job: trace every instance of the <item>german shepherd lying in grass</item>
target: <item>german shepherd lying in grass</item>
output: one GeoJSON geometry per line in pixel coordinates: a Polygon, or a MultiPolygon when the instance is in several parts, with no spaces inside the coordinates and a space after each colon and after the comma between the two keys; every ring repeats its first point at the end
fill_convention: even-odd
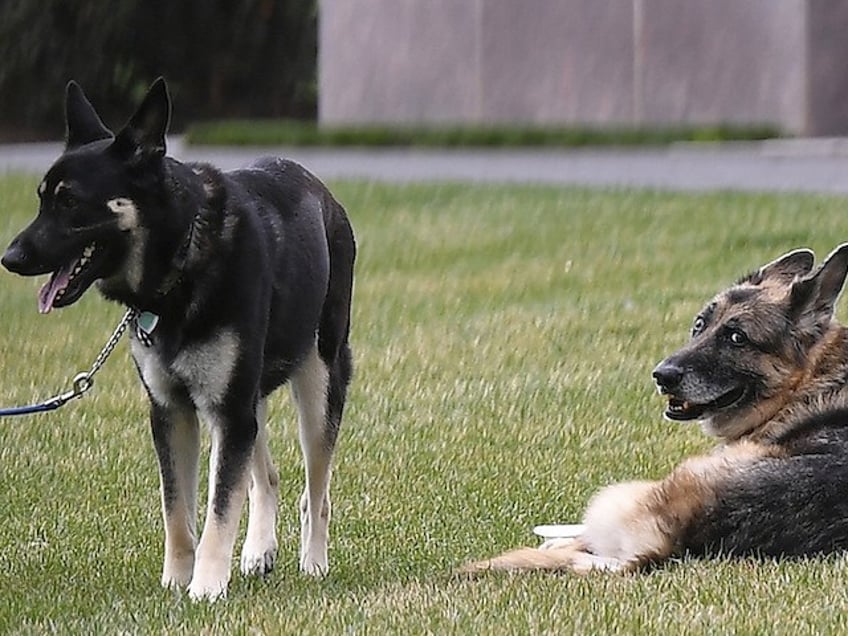
{"type": "Polygon", "coordinates": [[[689,343],[656,366],[653,373],[659,392],[669,398],[665,416],[674,421],[701,420],[704,430],[723,441],[710,455],[687,459],[662,480],[620,483],[601,490],[588,505],[579,537],[550,540],[539,549],[525,548],[465,566],[459,572],[472,573],[488,570],[568,570],[583,573],[593,570],[632,571],[681,555],[754,555],[772,557],[819,555],[848,548],[848,330],[832,318],[848,269],[848,243],[833,251],[816,271],[811,250],[795,250],[766,265],[715,297],[695,318],[689,343]]]}
{"type": "Polygon", "coordinates": [[[270,455],[265,428],[266,398],[279,386],[289,381],[300,416],[300,437],[306,469],[306,485],[300,501],[301,537],[300,569],[310,575],[323,575],[328,567],[329,488],[331,461],[351,373],[351,354],[348,342],[355,247],[354,237],[344,209],[319,180],[297,164],[278,158],[261,159],[246,169],[224,173],[207,164],[184,164],[164,155],[171,102],[163,79],[156,80],[132,118],[116,135],[106,128],[77,84],[69,83],[66,98],[67,146],[38,187],[39,215],[14,239],[1,260],[6,269],[25,276],[51,275],[39,294],[38,309],[43,313],[75,303],[94,283],[104,296],[138,311],[131,337],[131,353],[150,400],[150,422],[160,469],[165,536],[163,586],[187,586],[191,598],[213,600],[226,594],[242,508],[249,494],[247,534],[241,556],[241,570],[247,575],[265,575],[275,563],[278,477],[270,455]],[[203,533],[196,539],[200,419],[210,428],[212,440],[207,513],[203,533]]]}

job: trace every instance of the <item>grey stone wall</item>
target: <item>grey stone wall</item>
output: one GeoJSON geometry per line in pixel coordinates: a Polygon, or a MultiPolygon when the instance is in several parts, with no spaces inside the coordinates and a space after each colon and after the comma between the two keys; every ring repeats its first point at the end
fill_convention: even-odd
{"type": "Polygon", "coordinates": [[[774,124],[791,133],[832,134],[848,133],[848,3],[841,0],[320,0],[319,69],[319,118],[322,123],[515,123],[591,125],[774,124]]]}

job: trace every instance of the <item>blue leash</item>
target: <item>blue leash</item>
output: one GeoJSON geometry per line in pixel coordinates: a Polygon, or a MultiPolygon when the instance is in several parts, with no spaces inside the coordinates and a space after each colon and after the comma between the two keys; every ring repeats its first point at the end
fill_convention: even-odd
{"type": "Polygon", "coordinates": [[[80,398],[94,386],[93,377],[99,370],[114,350],[123,334],[131,322],[137,318],[138,312],[133,309],[128,309],[124,316],[88,371],[77,374],[72,381],[72,389],[52,397],[42,402],[30,405],[5,408],[0,408],[0,417],[26,415],[51,411],[59,408],[72,399],[80,398]]]}

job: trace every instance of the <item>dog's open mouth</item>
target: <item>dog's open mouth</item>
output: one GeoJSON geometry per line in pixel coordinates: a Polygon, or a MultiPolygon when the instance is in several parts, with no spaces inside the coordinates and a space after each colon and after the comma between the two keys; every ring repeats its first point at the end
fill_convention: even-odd
{"type": "Polygon", "coordinates": [[[747,391],[746,386],[741,386],[722,395],[713,401],[703,404],[698,404],[669,395],[668,407],[665,413],[666,417],[672,420],[683,421],[698,419],[706,414],[724,409],[729,407],[740,401],[745,395],[747,391]]]}
{"type": "Polygon", "coordinates": [[[81,255],[52,273],[49,280],[41,289],[38,296],[38,308],[40,313],[44,314],[49,313],[52,309],[69,305],[78,300],[94,279],[87,275],[98,248],[94,242],[84,248],[81,255]]]}

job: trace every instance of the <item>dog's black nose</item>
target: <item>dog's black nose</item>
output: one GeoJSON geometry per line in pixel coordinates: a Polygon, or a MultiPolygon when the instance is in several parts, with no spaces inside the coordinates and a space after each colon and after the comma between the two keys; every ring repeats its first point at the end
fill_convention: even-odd
{"type": "Polygon", "coordinates": [[[664,392],[671,391],[679,385],[683,377],[683,370],[675,364],[664,361],[653,370],[652,375],[658,387],[664,392]]]}
{"type": "Polygon", "coordinates": [[[26,262],[26,255],[24,250],[20,248],[17,242],[13,242],[8,248],[0,260],[0,264],[8,270],[15,273],[19,273],[26,262]]]}

